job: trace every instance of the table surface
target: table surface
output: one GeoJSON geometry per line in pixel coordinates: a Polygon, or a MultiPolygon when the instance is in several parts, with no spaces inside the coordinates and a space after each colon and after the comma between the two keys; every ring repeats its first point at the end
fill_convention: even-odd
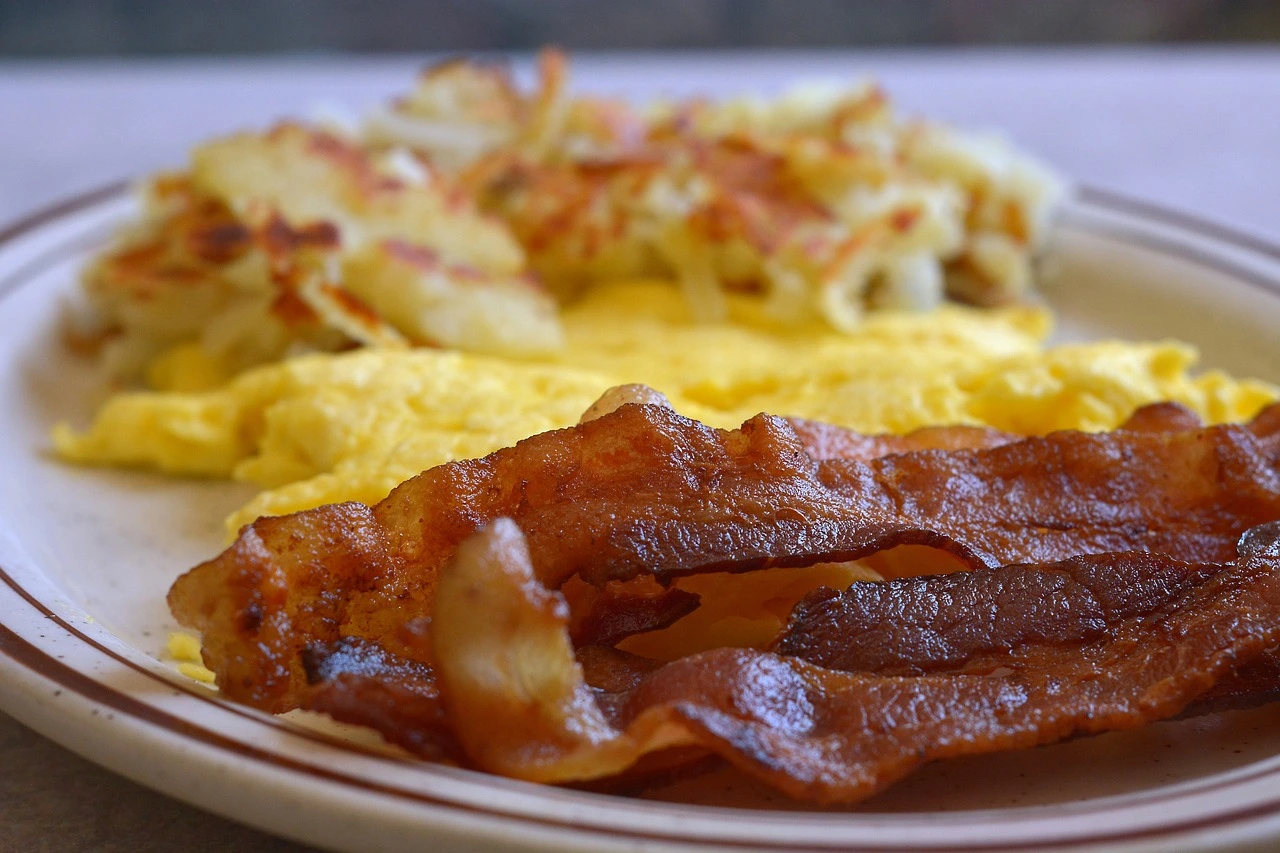
{"type": "MultiPolygon", "coordinates": [[[[968,127],[998,128],[1075,179],[1181,209],[1280,242],[1280,48],[1240,50],[841,51],[837,52],[585,56],[575,59],[575,85],[603,93],[773,91],[789,80],[873,75],[882,80],[904,113],[926,115],[968,127]]],[[[335,59],[60,63],[0,63],[0,225],[77,192],[166,167],[179,167],[192,144],[217,133],[262,126],[279,116],[307,116],[326,104],[360,110],[406,88],[422,58],[335,59]]],[[[210,816],[99,769],[0,715],[0,851],[135,853],[147,851],[282,853],[307,849],[210,816]]]]}

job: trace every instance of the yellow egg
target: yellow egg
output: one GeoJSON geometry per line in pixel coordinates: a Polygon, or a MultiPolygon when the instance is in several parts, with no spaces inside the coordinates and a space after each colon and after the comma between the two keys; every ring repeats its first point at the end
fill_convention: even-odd
{"type": "MultiPolygon", "coordinates": [[[[1185,403],[1210,422],[1245,420],[1278,395],[1274,387],[1217,373],[1193,374],[1197,353],[1184,344],[1104,342],[1045,348],[1051,318],[1042,308],[977,309],[949,305],[929,313],[875,313],[852,335],[821,327],[775,329],[744,302],[731,304],[731,321],[717,324],[695,323],[675,288],[663,282],[633,282],[598,288],[563,313],[566,346],[556,355],[525,361],[428,349],[311,355],[251,370],[210,391],[131,392],[110,399],[85,433],[60,424],[54,431],[55,450],[65,459],[82,463],[140,466],[180,475],[231,477],[261,485],[263,491],[227,521],[231,531],[262,514],[280,514],[339,500],[377,501],[405,478],[446,461],[481,456],[538,432],[569,425],[611,385],[640,382],[664,392],[680,412],[719,427],[734,427],[758,412],[820,419],[867,432],[901,432],[937,423],[985,424],[1029,435],[1067,428],[1114,429],[1139,405],[1166,399],[1185,403]]],[[[189,353],[176,352],[157,369],[169,389],[200,388],[214,369],[189,353]]]]}
{"type": "Polygon", "coordinates": [[[179,673],[186,677],[204,684],[214,684],[216,680],[216,674],[201,664],[183,662],[176,665],[176,668],[179,673]]]}
{"type": "Polygon", "coordinates": [[[166,646],[169,656],[180,662],[195,663],[202,663],[200,638],[184,632],[174,632],[169,635],[166,646]]]}
{"type": "Polygon", "coordinates": [[[167,652],[176,662],[176,670],[186,677],[205,684],[214,684],[216,674],[204,666],[201,653],[201,642],[199,637],[183,632],[170,633],[167,642],[167,652]]]}

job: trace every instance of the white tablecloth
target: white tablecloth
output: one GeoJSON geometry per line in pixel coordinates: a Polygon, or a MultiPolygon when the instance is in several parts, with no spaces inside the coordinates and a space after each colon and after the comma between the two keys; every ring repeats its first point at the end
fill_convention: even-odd
{"type": "MultiPolygon", "coordinates": [[[[880,77],[904,112],[945,119],[969,127],[997,128],[1080,181],[1177,207],[1280,242],[1280,48],[1243,50],[851,52],[583,57],[575,62],[575,84],[604,93],[776,90],[790,80],[870,74],[880,77]]],[[[22,64],[0,62],[0,224],[69,195],[161,167],[179,167],[192,143],[217,133],[263,125],[282,115],[305,116],[326,101],[358,109],[405,89],[422,59],[331,59],[22,64]]],[[[0,850],[126,853],[141,851],[283,851],[300,849],[172,802],[96,769],[0,715],[0,850]]]]}

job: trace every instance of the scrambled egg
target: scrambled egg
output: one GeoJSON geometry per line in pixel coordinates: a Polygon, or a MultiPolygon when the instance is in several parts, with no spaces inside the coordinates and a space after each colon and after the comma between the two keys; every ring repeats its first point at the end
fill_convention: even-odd
{"type": "Polygon", "coordinates": [[[167,642],[167,653],[176,663],[176,670],[187,677],[205,684],[213,684],[216,678],[214,673],[203,665],[201,653],[201,642],[198,637],[182,632],[177,632],[169,635],[167,642]]]}
{"type": "MultiPolygon", "coordinates": [[[[860,333],[847,336],[819,323],[801,330],[771,328],[748,300],[733,303],[734,320],[718,324],[696,324],[676,289],[659,282],[633,282],[600,288],[564,312],[566,347],[555,355],[523,361],[441,350],[364,350],[341,355],[317,354],[257,368],[210,390],[136,392],[111,398],[84,434],[60,424],[54,431],[55,450],[70,462],[148,467],[173,474],[230,477],[262,485],[264,491],[227,520],[231,531],[263,514],[279,514],[341,500],[375,501],[418,471],[454,459],[477,457],[541,431],[571,425],[607,387],[642,382],[666,393],[679,412],[721,427],[733,427],[760,411],[829,421],[867,432],[901,432],[931,424],[984,424],[1029,435],[1067,428],[1113,429],[1141,404],[1168,399],[1186,404],[1211,422],[1247,419],[1278,394],[1264,383],[1234,380],[1219,372],[1192,375],[1197,353],[1185,344],[1104,342],[1045,348],[1050,322],[1048,312],[1031,306],[982,310],[947,305],[930,314],[886,312],[870,316],[860,333]]],[[[197,355],[185,350],[166,360],[169,388],[195,388],[213,378],[197,355]]]]}

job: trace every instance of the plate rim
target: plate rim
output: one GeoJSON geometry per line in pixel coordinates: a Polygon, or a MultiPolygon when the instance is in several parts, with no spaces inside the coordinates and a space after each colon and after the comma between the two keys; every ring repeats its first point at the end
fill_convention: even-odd
{"type": "MultiPolygon", "coordinates": [[[[16,633],[0,615],[0,674],[13,665],[72,691],[88,702],[115,708],[135,720],[250,759],[315,777],[317,768],[227,737],[216,743],[216,733],[194,734],[184,729],[198,728],[139,698],[102,684],[16,633]],[[140,715],[125,708],[143,709],[140,715]]],[[[377,795],[386,795],[517,823],[570,831],[580,838],[607,836],[662,845],[713,846],[727,845],[771,850],[780,846],[844,850],[851,841],[800,840],[782,846],[776,841],[729,840],[671,832],[651,834],[552,817],[540,817],[440,798],[406,788],[371,784],[369,780],[336,772],[320,776],[377,795]]],[[[1265,259],[1269,263],[1280,263],[1280,244],[1189,213],[1092,186],[1078,184],[1071,203],[1191,234],[1265,259]]],[[[1280,792],[1270,801],[1176,825],[1071,837],[952,845],[876,846],[858,845],[864,851],[964,851],[1010,849],[1053,850],[1079,846],[1177,838],[1206,828],[1241,827],[1261,817],[1280,817],[1280,792]]],[[[416,766],[419,761],[387,755],[296,726],[201,693],[177,679],[149,670],[83,633],[19,583],[1,564],[0,583],[72,637],[123,666],[247,719],[349,751],[416,766]]],[[[0,254],[25,237],[83,212],[122,201],[132,190],[134,181],[116,181],[43,207],[0,227],[0,254]]],[[[1273,277],[1156,237],[1157,248],[1259,287],[1273,297],[1280,297],[1280,271],[1273,277]]],[[[952,811],[936,814],[867,813],[849,817],[903,820],[989,816],[1042,812],[1053,806],[952,811]]],[[[1248,765],[1220,780],[1214,787],[1228,788],[1254,778],[1280,776],[1279,765],[1263,769],[1248,765]]],[[[1127,808],[1134,797],[1147,801],[1174,794],[1181,784],[1089,801],[1096,804],[1116,799],[1115,808],[1127,808]]],[[[34,276],[29,262],[0,280],[0,301],[13,294],[34,276]]],[[[790,822],[833,818],[818,812],[763,813],[790,822]]],[[[695,809],[711,816],[760,813],[728,808],[684,805],[676,808],[695,809]]],[[[547,788],[537,786],[466,770],[491,785],[547,788]]],[[[210,803],[200,801],[195,805],[217,811],[210,803]]],[[[1115,231],[1104,227],[1096,230],[1104,234],[1115,231]]],[[[265,827],[278,835],[280,827],[265,827]]]]}

